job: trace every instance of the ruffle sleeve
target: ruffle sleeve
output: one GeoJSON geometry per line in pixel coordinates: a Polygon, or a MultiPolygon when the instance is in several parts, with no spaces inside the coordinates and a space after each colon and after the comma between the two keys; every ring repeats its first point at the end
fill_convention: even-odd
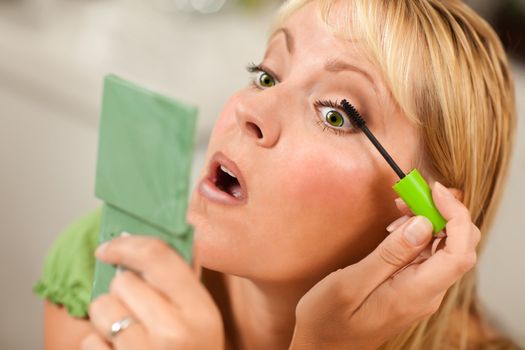
{"type": "Polygon", "coordinates": [[[101,208],[98,208],[80,218],[72,222],[60,235],[54,243],[45,259],[42,276],[32,289],[35,294],[56,304],[65,306],[69,314],[75,317],[83,318],[87,316],[90,301],[95,263],[94,251],[97,248],[101,214],[101,208]]]}

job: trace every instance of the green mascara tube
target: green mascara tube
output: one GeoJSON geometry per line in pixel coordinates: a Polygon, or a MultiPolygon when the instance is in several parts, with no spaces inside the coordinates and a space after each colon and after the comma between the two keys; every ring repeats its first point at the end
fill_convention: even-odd
{"type": "Polygon", "coordinates": [[[396,173],[400,179],[393,187],[394,191],[400,196],[414,214],[424,216],[432,223],[434,236],[445,228],[446,222],[436,207],[432,199],[431,190],[429,186],[416,168],[407,174],[404,173],[367,127],[365,121],[354,107],[345,100],[342,100],[341,105],[354,124],[361,129],[388,163],[396,173]]]}
{"type": "Polygon", "coordinates": [[[395,191],[403,200],[414,214],[427,217],[431,222],[433,226],[433,233],[436,234],[445,228],[446,222],[436,207],[432,199],[431,190],[429,186],[417,169],[414,169],[398,181],[393,187],[395,191]]]}

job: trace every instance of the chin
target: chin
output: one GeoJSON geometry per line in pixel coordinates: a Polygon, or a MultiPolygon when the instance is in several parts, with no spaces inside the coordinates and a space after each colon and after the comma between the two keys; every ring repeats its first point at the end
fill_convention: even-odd
{"type": "Polygon", "coordinates": [[[188,214],[188,221],[194,226],[193,249],[193,259],[201,266],[207,269],[213,270],[225,273],[235,273],[232,268],[239,265],[240,258],[233,253],[241,251],[239,247],[234,247],[230,241],[226,240],[224,235],[219,232],[202,217],[202,213],[196,214],[194,211],[188,214]]]}

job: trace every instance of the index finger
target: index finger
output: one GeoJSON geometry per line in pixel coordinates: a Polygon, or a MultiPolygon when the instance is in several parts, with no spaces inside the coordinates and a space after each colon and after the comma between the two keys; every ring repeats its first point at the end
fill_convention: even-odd
{"type": "Polygon", "coordinates": [[[96,254],[97,257],[107,263],[117,265],[122,265],[138,273],[149,283],[155,288],[165,294],[171,300],[181,304],[181,299],[194,299],[196,289],[188,287],[198,283],[191,268],[180,255],[166,243],[159,239],[146,236],[134,235],[117,237],[101,246],[97,249],[96,254]]]}
{"type": "Polygon", "coordinates": [[[348,294],[353,296],[357,300],[362,301],[382,283],[398,271],[414,260],[426,247],[431,238],[432,228],[431,222],[423,216],[417,216],[411,218],[390,234],[367,256],[357,263],[342,269],[339,273],[343,280],[352,282],[345,286],[348,294]],[[422,240],[416,244],[409,237],[415,237],[412,235],[407,236],[407,231],[417,232],[422,240]]]}
{"type": "Polygon", "coordinates": [[[444,250],[449,253],[456,254],[468,253],[474,251],[480,239],[479,231],[474,225],[471,220],[471,216],[469,210],[453,195],[452,191],[448,189],[436,181],[432,187],[432,197],[437,208],[447,222],[445,228],[447,235],[444,250]]]}
{"type": "Polygon", "coordinates": [[[393,280],[393,286],[397,289],[406,289],[406,293],[412,294],[417,293],[413,298],[431,298],[442,293],[463,276],[469,270],[473,267],[477,259],[476,248],[480,238],[480,231],[470,220],[470,214],[465,206],[458,200],[441,184],[436,183],[432,190],[435,204],[447,221],[446,229],[447,235],[444,248],[438,251],[424,262],[410,270],[402,271],[397,281],[393,280]]]}

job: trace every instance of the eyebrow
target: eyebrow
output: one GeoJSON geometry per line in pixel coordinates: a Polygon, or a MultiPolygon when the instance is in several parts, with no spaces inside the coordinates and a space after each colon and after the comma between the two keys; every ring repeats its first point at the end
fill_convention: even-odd
{"type": "MultiPolygon", "coordinates": [[[[358,67],[352,64],[342,61],[335,59],[329,59],[325,64],[324,69],[330,72],[353,71],[361,74],[371,83],[375,93],[379,95],[376,85],[373,78],[369,73],[358,67]]],[[[275,36],[281,32],[285,35],[285,41],[287,49],[290,55],[294,53],[295,44],[294,39],[289,30],[285,27],[282,27],[275,31],[271,38],[275,37],[275,36]]]]}
{"type": "Polygon", "coordinates": [[[338,72],[347,70],[356,72],[362,74],[373,86],[375,90],[376,86],[372,77],[369,73],[354,65],[346,62],[335,59],[329,59],[325,64],[324,69],[330,72],[338,72]]]}
{"type": "Polygon", "coordinates": [[[281,32],[284,33],[285,37],[285,41],[287,49],[290,54],[293,54],[294,52],[295,44],[294,39],[290,32],[287,28],[283,27],[281,29],[280,27],[277,31],[276,30],[272,36],[272,38],[274,37],[281,32]]]}

